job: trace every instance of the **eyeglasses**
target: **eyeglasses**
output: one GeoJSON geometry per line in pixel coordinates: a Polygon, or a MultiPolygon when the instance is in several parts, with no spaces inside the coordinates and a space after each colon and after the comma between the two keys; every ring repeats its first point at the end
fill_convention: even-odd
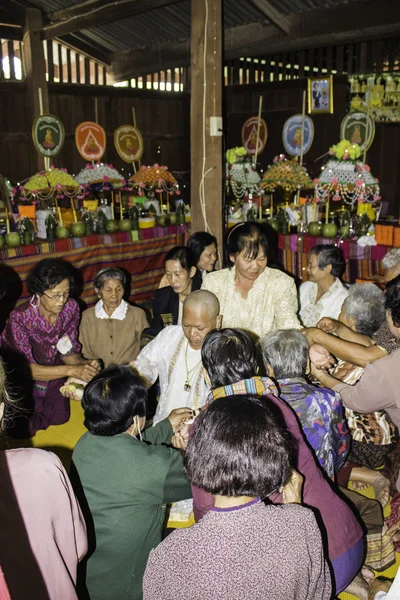
{"type": "Polygon", "coordinates": [[[45,292],[43,292],[43,296],[44,295],[49,299],[52,301],[63,300],[67,300],[70,294],[70,290],[67,290],[67,291],[61,294],[55,294],[51,296],[50,296],[45,292]]]}

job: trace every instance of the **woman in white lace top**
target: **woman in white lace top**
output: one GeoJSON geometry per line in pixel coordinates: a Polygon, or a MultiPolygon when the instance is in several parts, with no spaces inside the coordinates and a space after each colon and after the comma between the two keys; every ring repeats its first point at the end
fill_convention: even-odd
{"type": "Polygon", "coordinates": [[[268,241],[265,232],[258,224],[251,222],[239,223],[229,234],[227,241],[227,248],[229,268],[207,274],[203,280],[202,288],[214,293],[219,300],[223,319],[224,327],[237,328],[243,329],[261,337],[272,331],[279,329],[299,328],[300,324],[297,317],[298,305],[296,287],[293,279],[281,271],[267,266],[268,241]]]}

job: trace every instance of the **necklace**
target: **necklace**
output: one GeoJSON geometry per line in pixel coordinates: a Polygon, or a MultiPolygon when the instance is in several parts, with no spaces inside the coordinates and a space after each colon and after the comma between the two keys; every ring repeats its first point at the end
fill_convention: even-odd
{"type": "Polygon", "coordinates": [[[188,365],[187,359],[188,353],[188,349],[189,343],[187,342],[185,353],[186,378],[184,386],[184,391],[189,392],[190,392],[191,388],[192,388],[191,384],[191,380],[197,368],[198,368],[202,361],[201,360],[193,367],[189,370],[188,365]]]}

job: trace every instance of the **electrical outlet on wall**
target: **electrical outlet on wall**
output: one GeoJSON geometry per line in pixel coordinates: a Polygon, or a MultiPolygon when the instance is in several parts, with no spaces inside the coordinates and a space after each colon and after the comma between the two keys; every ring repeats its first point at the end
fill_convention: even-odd
{"type": "Polygon", "coordinates": [[[213,116],[211,117],[210,118],[210,136],[222,136],[223,132],[223,121],[222,117],[213,116]]]}

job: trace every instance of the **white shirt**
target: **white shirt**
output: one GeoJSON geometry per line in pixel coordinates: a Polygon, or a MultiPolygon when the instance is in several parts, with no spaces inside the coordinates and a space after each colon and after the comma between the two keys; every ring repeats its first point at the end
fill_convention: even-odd
{"type": "Polygon", "coordinates": [[[154,424],[166,418],[173,409],[182,407],[199,408],[204,405],[209,391],[202,374],[201,350],[193,350],[188,344],[181,326],[173,325],[162,330],[140,353],[133,365],[151,386],[159,376],[160,388],[160,397],[154,419],[154,424]],[[185,359],[186,347],[187,355],[188,370],[192,371],[189,376],[191,388],[189,392],[184,390],[187,375],[185,359]]]}
{"type": "Polygon", "coordinates": [[[315,327],[321,318],[328,317],[335,319],[339,317],[343,303],[348,295],[348,290],[339,279],[336,279],[329,289],[322,296],[316,303],[317,289],[317,284],[313,282],[309,281],[302,283],[300,287],[300,310],[299,315],[302,322],[305,327],[315,327]]]}
{"type": "Polygon", "coordinates": [[[102,319],[112,319],[123,320],[125,317],[127,312],[128,306],[127,302],[125,300],[121,300],[121,302],[118,306],[113,312],[111,316],[110,316],[105,312],[104,307],[103,300],[100,299],[95,306],[95,314],[97,318],[102,319]]]}

